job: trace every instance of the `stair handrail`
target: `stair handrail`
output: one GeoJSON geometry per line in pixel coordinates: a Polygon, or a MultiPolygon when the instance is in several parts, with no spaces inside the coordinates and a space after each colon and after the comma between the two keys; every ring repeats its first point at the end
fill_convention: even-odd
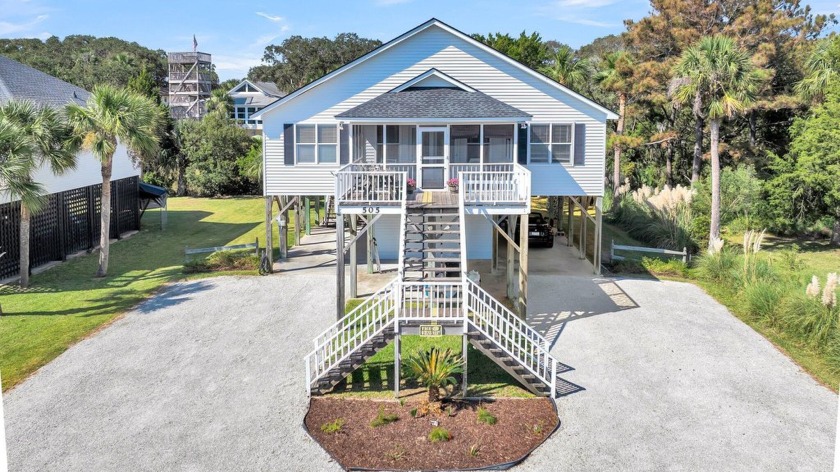
{"type": "Polygon", "coordinates": [[[387,285],[368,298],[360,305],[324,331],[314,340],[315,348],[304,358],[306,374],[307,396],[314,382],[346,359],[390,325],[395,317],[396,309],[396,303],[392,294],[401,282],[395,278],[387,285]]]}
{"type": "Polygon", "coordinates": [[[551,398],[555,398],[558,361],[549,353],[549,346],[545,338],[538,334],[523,320],[515,315],[497,301],[472,280],[466,279],[465,284],[468,288],[465,296],[465,300],[469,314],[468,321],[473,327],[490,339],[501,349],[548,386],[551,390],[551,398]],[[487,300],[495,303],[491,304],[487,300]]]}
{"type": "Polygon", "coordinates": [[[405,270],[404,266],[405,264],[405,255],[407,231],[406,232],[407,212],[407,205],[405,197],[401,205],[400,228],[399,254],[398,256],[399,260],[398,265],[398,280],[404,280],[405,270]]]}
{"type": "Polygon", "coordinates": [[[549,349],[550,346],[547,339],[524,320],[500,302],[488,292],[482,288],[472,280],[467,279],[467,291],[479,300],[490,306],[491,309],[500,313],[507,320],[512,324],[527,334],[529,338],[541,344],[544,349],[549,349]]]}

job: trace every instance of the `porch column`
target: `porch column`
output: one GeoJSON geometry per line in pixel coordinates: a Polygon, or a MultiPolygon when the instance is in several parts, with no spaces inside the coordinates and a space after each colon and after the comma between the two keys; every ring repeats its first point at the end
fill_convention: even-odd
{"type": "Polygon", "coordinates": [[[574,218],[573,220],[574,206],[574,200],[570,197],[566,197],[568,210],[567,221],[567,246],[572,248],[573,244],[573,240],[574,230],[573,226],[574,218]]]}
{"type": "Polygon", "coordinates": [[[462,386],[462,396],[466,397],[468,393],[468,329],[465,321],[463,330],[462,341],[462,357],[464,364],[463,363],[462,386]]]}
{"type": "Polygon", "coordinates": [[[519,244],[520,248],[519,255],[519,290],[517,307],[518,307],[520,317],[525,320],[527,312],[528,269],[528,255],[529,251],[528,236],[528,232],[529,214],[520,215],[520,239],[519,244]]]}
{"type": "Polygon", "coordinates": [[[301,211],[301,196],[297,196],[295,203],[295,236],[294,240],[295,242],[295,246],[300,246],[300,237],[302,224],[301,211]]]}
{"type": "Polygon", "coordinates": [[[320,208],[321,196],[315,196],[315,221],[316,225],[320,225],[322,220],[320,214],[320,208]]]}
{"type": "Polygon", "coordinates": [[[367,270],[368,274],[373,274],[374,272],[373,260],[375,248],[374,239],[375,241],[375,225],[371,224],[373,220],[373,215],[369,215],[367,218],[367,227],[368,225],[367,234],[367,270]]]}
{"type": "Polygon", "coordinates": [[[400,390],[400,379],[401,357],[401,342],[400,335],[399,331],[396,331],[394,337],[394,392],[395,398],[399,398],[400,390]]]}
{"type": "Polygon", "coordinates": [[[357,271],[358,267],[357,252],[358,244],[356,240],[358,219],[357,215],[350,215],[350,237],[352,242],[350,249],[350,277],[349,298],[357,298],[357,271]]]}
{"type": "MultiPolygon", "coordinates": [[[[498,273],[498,256],[499,236],[498,231],[495,227],[491,227],[492,237],[492,251],[490,272],[494,275],[498,273]]],[[[497,222],[497,216],[491,216],[494,222],[497,222]]]]}
{"type": "MultiPolygon", "coordinates": [[[[511,301],[515,301],[514,280],[514,265],[515,261],[514,254],[515,249],[508,240],[506,254],[506,278],[507,296],[511,301]]],[[[508,222],[507,233],[511,240],[514,240],[515,229],[517,220],[517,215],[510,215],[508,218],[508,222]]]]}
{"type": "MultiPolygon", "coordinates": [[[[288,225],[289,227],[288,208],[280,214],[281,221],[281,225],[279,233],[280,243],[280,258],[283,260],[287,259],[288,255],[288,225]]],[[[288,200],[288,196],[283,196],[280,200],[281,208],[285,208],[288,200]]]]}
{"type": "Polygon", "coordinates": [[[593,256],[595,265],[595,274],[601,276],[601,267],[602,235],[603,197],[597,197],[595,202],[596,216],[596,222],[595,251],[595,255],[593,256]]]}
{"type": "Polygon", "coordinates": [[[344,240],[344,219],[343,215],[336,215],[336,262],[337,276],[336,299],[337,319],[341,319],[344,315],[345,299],[344,295],[345,283],[344,250],[345,241],[344,240]]]}
{"type": "Polygon", "coordinates": [[[580,227],[580,236],[579,241],[580,255],[580,259],[586,259],[586,236],[587,218],[587,214],[585,206],[588,203],[586,199],[589,197],[581,197],[580,200],[581,222],[580,227]]]}
{"type": "Polygon", "coordinates": [[[310,206],[311,204],[310,197],[305,197],[305,201],[304,210],[305,232],[306,235],[311,235],[311,217],[310,206]]]}
{"type": "Polygon", "coordinates": [[[273,228],[274,220],[273,222],[272,196],[265,196],[265,213],[266,235],[266,254],[269,263],[269,267],[273,267],[273,228]]]}

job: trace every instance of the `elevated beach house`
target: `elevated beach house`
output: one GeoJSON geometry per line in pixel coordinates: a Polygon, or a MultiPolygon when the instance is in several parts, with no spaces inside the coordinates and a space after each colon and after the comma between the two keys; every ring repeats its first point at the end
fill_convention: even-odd
{"type": "MultiPolygon", "coordinates": [[[[337,264],[337,314],[340,320],[315,341],[316,349],[307,359],[307,390],[327,389],[345,375],[355,359],[364,358],[387,338],[417,329],[453,331],[496,348],[516,362],[520,379],[533,380],[533,390],[554,394],[555,365],[541,336],[523,322],[527,302],[528,238],[531,196],[561,196],[570,218],[576,208],[588,211],[579,224],[596,224],[593,259],[595,271],[600,264],[600,206],[604,190],[606,123],[618,116],[604,107],[479,42],[437,19],[431,19],[359,58],[280,99],[250,117],[263,123],[264,163],[264,191],[267,198],[267,218],[272,218],[270,199],[309,201],[314,197],[325,197],[336,214],[337,254],[354,253],[363,232],[375,235],[381,257],[398,261],[398,273],[394,281],[345,317],[345,263],[337,264]],[[495,268],[500,240],[507,242],[507,292],[522,316],[515,315],[468,278],[470,261],[490,259],[495,268]]],[[[349,296],[356,294],[355,263],[350,264],[349,296]]]]}

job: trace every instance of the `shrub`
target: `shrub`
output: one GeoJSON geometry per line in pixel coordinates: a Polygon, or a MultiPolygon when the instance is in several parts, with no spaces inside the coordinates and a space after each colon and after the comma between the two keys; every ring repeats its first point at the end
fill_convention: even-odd
{"type": "Polygon", "coordinates": [[[398,444],[393,448],[385,453],[385,456],[394,462],[402,460],[405,456],[406,453],[404,448],[398,444]]]}
{"type": "Polygon", "coordinates": [[[254,254],[252,250],[238,250],[234,251],[221,251],[210,254],[207,258],[190,261],[184,264],[183,272],[188,273],[193,273],[223,271],[235,270],[242,271],[246,271],[257,270],[259,263],[259,257],[254,254]]]}
{"type": "Polygon", "coordinates": [[[437,427],[433,427],[428,436],[428,440],[433,443],[442,442],[446,442],[452,439],[451,433],[446,429],[442,427],[438,426],[437,427]]]}
{"type": "Polygon", "coordinates": [[[321,431],[327,434],[332,434],[340,432],[346,421],[342,418],[338,418],[335,420],[321,425],[321,431]]]}
{"type": "Polygon", "coordinates": [[[657,275],[661,275],[681,277],[686,277],[688,273],[687,265],[679,259],[672,259],[666,260],[655,258],[643,257],[641,264],[650,273],[657,275]]]}
{"type": "Polygon", "coordinates": [[[384,406],[380,406],[378,412],[377,416],[371,421],[370,426],[374,428],[386,425],[395,422],[399,419],[398,415],[394,413],[390,413],[386,414],[384,410],[384,406]]]}
{"type": "Polygon", "coordinates": [[[762,319],[773,325],[777,325],[779,321],[779,305],[784,293],[781,287],[776,283],[766,280],[759,279],[752,282],[748,282],[744,287],[744,294],[743,301],[745,305],[745,310],[747,314],[755,318],[762,319]]]}
{"type": "Polygon", "coordinates": [[[609,215],[609,219],[623,228],[634,238],[657,247],[680,250],[685,247],[694,252],[697,248],[697,244],[692,237],[691,232],[692,219],[691,202],[693,193],[690,189],[680,186],[672,188],[667,186],[659,191],[647,186],[631,192],[628,184],[619,188],[619,200],[609,215]]]}
{"type": "Polygon", "coordinates": [[[738,257],[731,251],[726,248],[722,248],[719,252],[711,253],[707,253],[701,256],[696,260],[699,274],[701,277],[718,282],[732,278],[738,264],[738,257]]]}
{"type": "Polygon", "coordinates": [[[478,422],[483,423],[489,425],[495,425],[497,422],[497,418],[491,413],[483,407],[479,407],[477,411],[478,422]]]}
{"type": "Polygon", "coordinates": [[[469,448],[467,452],[467,455],[474,458],[478,456],[480,452],[481,446],[479,443],[473,443],[469,448]]]}
{"type": "Polygon", "coordinates": [[[463,359],[448,348],[443,351],[435,347],[426,351],[421,351],[408,356],[403,366],[406,372],[407,377],[414,379],[421,385],[428,389],[428,402],[435,402],[439,401],[439,390],[458,383],[453,375],[463,372],[463,359]]]}

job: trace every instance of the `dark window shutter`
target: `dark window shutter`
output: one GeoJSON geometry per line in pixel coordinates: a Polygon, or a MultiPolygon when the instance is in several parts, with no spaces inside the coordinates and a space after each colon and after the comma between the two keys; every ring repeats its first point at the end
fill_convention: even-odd
{"type": "Polygon", "coordinates": [[[294,165],[295,161],[294,150],[294,124],[284,124],[284,165],[294,165]]]}
{"type": "Polygon", "coordinates": [[[348,164],[350,159],[349,132],[350,125],[346,124],[340,129],[339,142],[339,150],[340,164],[343,165],[348,164]]]}
{"type": "Polygon", "coordinates": [[[574,126],[575,137],[574,138],[574,165],[576,166],[585,164],[586,125],[582,123],[576,123],[574,126]]]}
{"type": "Polygon", "coordinates": [[[524,126],[518,125],[518,158],[518,163],[522,165],[527,165],[528,139],[528,126],[524,126]]]}

